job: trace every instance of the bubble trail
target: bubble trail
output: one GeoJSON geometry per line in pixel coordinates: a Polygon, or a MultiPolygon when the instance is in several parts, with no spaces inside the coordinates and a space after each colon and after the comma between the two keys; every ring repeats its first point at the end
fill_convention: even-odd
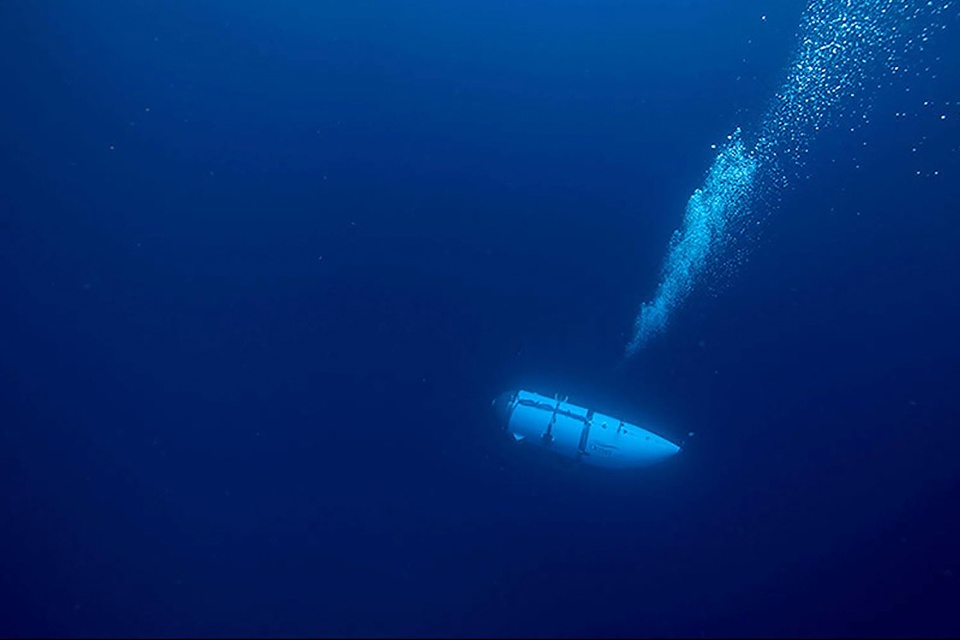
{"type": "Polygon", "coordinates": [[[740,260],[753,231],[773,207],[757,205],[768,203],[799,169],[810,142],[817,132],[859,113],[864,116],[871,90],[879,86],[878,74],[904,75],[911,72],[908,55],[915,50],[922,51],[931,34],[944,28],[939,19],[951,6],[950,1],[906,0],[811,0],[802,15],[796,52],[783,81],[763,117],[754,144],[747,146],[739,129],[731,135],[708,170],[704,183],[689,199],[680,229],[674,233],[662,268],[660,280],[652,299],[641,305],[625,355],[630,358],[666,329],[672,316],[698,285],[709,281],[740,260]]]}

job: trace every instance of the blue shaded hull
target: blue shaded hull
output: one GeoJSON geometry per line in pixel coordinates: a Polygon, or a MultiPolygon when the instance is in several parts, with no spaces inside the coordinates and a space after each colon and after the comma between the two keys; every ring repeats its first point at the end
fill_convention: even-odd
{"type": "Polygon", "coordinates": [[[520,389],[502,394],[493,403],[499,413],[503,427],[518,442],[529,443],[592,466],[611,468],[632,468],[652,465],[671,457],[680,451],[680,446],[644,428],[587,408],[569,404],[565,398],[551,398],[520,389]]]}

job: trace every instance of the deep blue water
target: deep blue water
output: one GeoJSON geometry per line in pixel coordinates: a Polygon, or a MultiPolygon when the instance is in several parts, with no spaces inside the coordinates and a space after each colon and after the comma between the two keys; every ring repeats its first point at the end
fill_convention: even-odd
{"type": "Polygon", "coordinates": [[[370,2],[119,0],[82,2],[9,0],[0,7],[0,296],[0,635],[421,636],[957,635],[960,592],[960,251],[960,21],[953,7],[906,79],[876,81],[868,122],[840,124],[812,141],[801,178],[783,191],[746,261],[718,294],[695,291],[660,338],[627,363],[621,358],[638,306],[653,293],[671,234],[726,134],[757,124],[790,59],[804,2],[747,0],[370,2]],[[610,474],[553,463],[505,439],[488,409],[495,394],[518,385],[660,423],[673,439],[696,431],[680,456],[651,469],[610,474]]]}

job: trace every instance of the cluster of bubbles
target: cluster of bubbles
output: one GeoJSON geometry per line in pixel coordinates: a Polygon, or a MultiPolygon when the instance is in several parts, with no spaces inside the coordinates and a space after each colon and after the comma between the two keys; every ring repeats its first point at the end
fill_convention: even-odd
{"type": "Polygon", "coordinates": [[[789,169],[802,163],[802,157],[814,135],[839,120],[849,121],[857,115],[865,117],[869,100],[886,75],[906,74],[913,50],[922,50],[933,32],[944,28],[940,18],[950,5],[948,1],[936,3],[926,0],[812,0],[804,13],[795,55],[788,68],[786,78],[775,95],[762,123],[760,137],[755,146],[764,161],[781,169],[789,169]]]}
{"type": "Polygon", "coordinates": [[[912,51],[922,49],[934,31],[944,28],[941,19],[952,3],[946,0],[811,0],[803,15],[795,56],[760,125],[756,139],[747,144],[739,129],[731,135],[707,173],[704,185],[695,191],[688,202],[681,228],[674,234],[662,270],[660,281],[652,299],[642,305],[625,353],[630,358],[667,327],[671,315],[699,283],[724,270],[741,259],[750,234],[773,207],[771,202],[802,166],[802,158],[816,132],[866,111],[870,96],[886,74],[905,74],[912,51]]]}
{"type": "Polygon", "coordinates": [[[673,234],[661,281],[652,301],[643,305],[637,318],[634,335],[627,348],[627,354],[636,353],[651,338],[665,329],[671,312],[694,285],[699,275],[700,268],[708,262],[710,255],[720,252],[730,236],[729,227],[751,210],[757,166],[757,159],[745,149],[739,128],[717,156],[708,172],[703,186],[695,191],[688,201],[682,227],[673,234]]]}

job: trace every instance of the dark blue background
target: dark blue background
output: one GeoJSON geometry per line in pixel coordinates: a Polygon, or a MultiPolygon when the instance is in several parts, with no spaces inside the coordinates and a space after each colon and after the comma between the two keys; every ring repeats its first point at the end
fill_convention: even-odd
{"type": "Polygon", "coordinates": [[[669,237],[724,138],[735,126],[756,127],[784,71],[804,3],[706,0],[375,2],[102,0],[85,2],[10,0],[0,8],[0,296],[0,632],[4,635],[504,635],[957,634],[960,559],[957,499],[960,446],[960,254],[960,67],[955,10],[913,73],[878,92],[869,125],[820,137],[807,159],[808,178],[784,193],[749,261],[719,296],[695,294],[664,336],[625,368],[617,368],[638,304],[652,294],[669,237]],[[520,385],[662,424],[671,437],[698,432],[680,457],[654,470],[610,475],[554,464],[505,441],[487,410],[494,394],[520,385]]]}

